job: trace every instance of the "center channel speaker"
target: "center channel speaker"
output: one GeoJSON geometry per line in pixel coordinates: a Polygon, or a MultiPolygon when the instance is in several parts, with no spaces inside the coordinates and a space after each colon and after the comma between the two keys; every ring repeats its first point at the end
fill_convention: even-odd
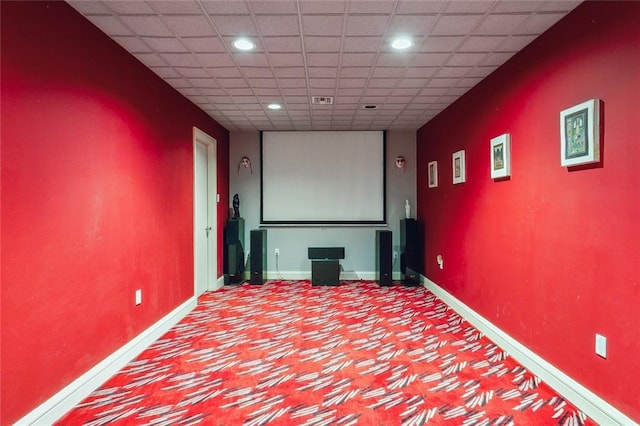
{"type": "Polygon", "coordinates": [[[250,276],[249,280],[250,284],[262,285],[266,279],[267,261],[267,238],[266,229],[255,229],[250,231],[250,276]]]}

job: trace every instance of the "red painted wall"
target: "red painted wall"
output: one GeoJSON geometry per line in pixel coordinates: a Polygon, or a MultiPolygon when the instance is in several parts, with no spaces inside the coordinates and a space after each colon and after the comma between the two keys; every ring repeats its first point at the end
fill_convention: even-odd
{"type": "Polygon", "coordinates": [[[418,131],[418,162],[425,170],[418,174],[418,219],[425,224],[425,275],[520,342],[632,418],[640,422],[640,195],[640,118],[640,2],[586,2],[418,131]],[[560,166],[559,111],[591,98],[602,99],[604,148],[601,165],[569,169],[560,166]],[[512,178],[495,182],[490,179],[489,139],[507,132],[511,134],[512,158],[512,178]],[[467,183],[452,185],[452,153],[460,149],[467,150],[467,183]],[[427,189],[426,165],[438,160],[440,187],[427,189]],[[608,337],[608,359],[603,359],[594,354],[595,332],[608,337]],[[444,270],[437,268],[436,255],[444,256],[444,270]]]}
{"type": "Polygon", "coordinates": [[[1,425],[16,421],[191,297],[193,293],[193,157],[192,126],[198,127],[218,140],[218,192],[222,195],[218,215],[218,272],[222,271],[222,228],[228,212],[228,132],[92,25],[64,2],[2,2],[2,53],[2,125],[1,134],[2,272],[1,425]],[[134,307],[134,290],[143,289],[143,304],[134,307]]]}

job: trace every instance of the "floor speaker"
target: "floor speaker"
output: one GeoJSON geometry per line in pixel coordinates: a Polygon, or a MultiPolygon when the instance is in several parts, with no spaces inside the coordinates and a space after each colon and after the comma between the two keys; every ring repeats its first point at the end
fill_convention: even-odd
{"type": "Polygon", "coordinates": [[[227,244],[227,266],[226,281],[231,284],[241,284],[244,280],[244,250],[241,243],[237,242],[236,244],[227,244]]]}
{"type": "Polygon", "coordinates": [[[419,274],[422,272],[422,236],[420,230],[419,223],[414,219],[402,219],[400,222],[400,269],[402,280],[405,285],[411,286],[420,285],[420,280],[419,274]]]}
{"type": "Polygon", "coordinates": [[[390,286],[392,283],[392,267],[393,263],[392,254],[392,232],[388,230],[377,230],[375,239],[376,247],[376,279],[379,285],[384,286],[390,286]]]}
{"type": "Polygon", "coordinates": [[[250,278],[249,280],[250,284],[255,284],[259,285],[263,284],[266,279],[267,259],[267,236],[266,229],[255,229],[250,231],[250,278]]]}

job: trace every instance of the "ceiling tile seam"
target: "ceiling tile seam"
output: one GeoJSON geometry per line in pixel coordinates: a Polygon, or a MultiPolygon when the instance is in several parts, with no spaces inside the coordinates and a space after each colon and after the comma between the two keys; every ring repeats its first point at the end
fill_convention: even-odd
{"type": "MultiPolygon", "coordinates": [[[[300,4],[300,0],[296,0],[296,5],[298,21],[298,29],[300,36],[301,53],[303,60],[303,66],[305,78],[305,82],[307,94],[309,114],[310,116],[311,124],[312,128],[314,119],[313,109],[310,98],[311,94],[311,88],[309,74],[309,69],[307,60],[306,55],[306,48],[304,40],[303,24],[300,4]]],[[[291,121],[293,122],[293,118],[291,121]]]]}

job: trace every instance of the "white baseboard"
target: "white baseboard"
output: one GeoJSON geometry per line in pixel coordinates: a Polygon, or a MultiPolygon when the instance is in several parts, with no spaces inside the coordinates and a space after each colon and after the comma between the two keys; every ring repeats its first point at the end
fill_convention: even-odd
{"type": "Polygon", "coordinates": [[[54,423],[121,369],[183,318],[196,307],[196,298],[192,297],[139,335],[106,358],[18,421],[14,424],[19,426],[28,425],[48,425],[54,423]]]}
{"type": "Polygon", "coordinates": [[[629,426],[638,424],[604,400],[517,341],[432,281],[421,275],[422,281],[426,288],[437,296],[495,343],[510,354],[517,361],[536,375],[588,416],[601,425],[619,425],[629,426]]]}
{"type": "Polygon", "coordinates": [[[220,276],[220,278],[219,276],[214,285],[214,288],[210,289],[210,291],[215,291],[219,289],[224,286],[224,275],[220,276]]]}

